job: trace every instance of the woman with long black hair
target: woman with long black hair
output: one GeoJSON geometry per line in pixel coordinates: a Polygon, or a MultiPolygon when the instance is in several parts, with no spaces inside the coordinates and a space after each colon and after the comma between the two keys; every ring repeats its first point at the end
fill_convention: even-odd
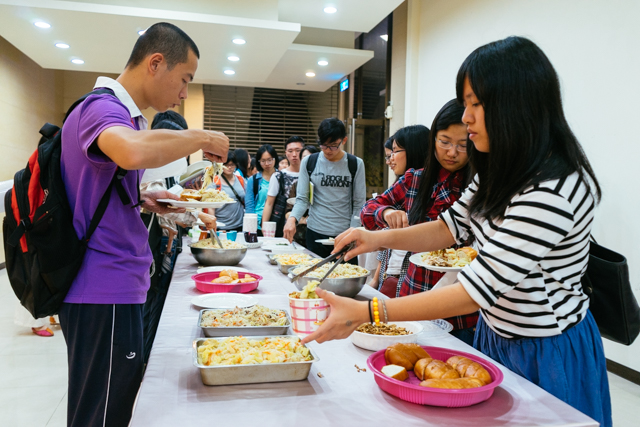
{"type": "MultiPolygon", "coordinates": [[[[479,47],[468,56],[459,70],[456,82],[457,99],[465,105],[463,120],[468,129],[470,162],[478,173],[459,200],[436,221],[401,229],[375,232],[350,229],[336,239],[336,252],[354,240],[358,246],[347,254],[347,259],[380,247],[389,247],[419,252],[441,249],[474,235],[479,252],[477,258],[459,272],[456,284],[404,298],[392,299],[383,304],[389,320],[436,319],[481,310],[474,347],[607,427],[612,425],[610,396],[603,345],[597,326],[589,310],[589,299],[582,289],[581,280],[588,263],[589,243],[596,202],[600,199],[601,191],[594,172],[568,124],[563,111],[558,76],[546,55],[530,40],[520,37],[511,37],[479,47]]],[[[345,338],[360,324],[369,321],[368,303],[339,297],[319,290],[317,294],[331,304],[331,315],[319,329],[302,341],[345,338]]]]}
{"type": "MultiPolygon", "coordinates": [[[[428,149],[420,169],[408,169],[400,179],[382,195],[368,201],[361,212],[361,221],[367,230],[394,229],[436,220],[439,214],[445,211],[459,198],[463,190],[471,180],[466,150],[467,138],[466,126],[462,122],[463,108],[455,98],[446,103],[435,116],[431,126],[431,132],[426,132],[422,145],[428,149]]],[[[381,257],[381,270],[378,289],[389,297],[405,296],[430,290],[442,277],[442,273],[429,270],[409,262],[412,252],[398,251],[393,250],[391,257],[381,257]],[[393,254],[402,254],[399,267],[394,267],[393,254]]],[[[478,312],[445,319],[454,326],[451,334],[472,346],[478,316],[478,312]]],[[[397,169],[398,165],[392,163],[391,167],[397,169]]]]}

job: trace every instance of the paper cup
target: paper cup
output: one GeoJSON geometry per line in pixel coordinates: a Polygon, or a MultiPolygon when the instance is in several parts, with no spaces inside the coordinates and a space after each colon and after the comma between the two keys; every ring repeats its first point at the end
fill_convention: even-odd
{"type": "Polygon", "coordinates": [[[317,330],[320,325],[325,321],[329,314],[330,308],[328,304],[322,299],[298,299],[289,297],[289,301],[292,323],[292,328],[296,334],[308,335],[317,330]]]}
{"type": "Polygon", "coordinates": [[[277,223],[276,222],[266,221],[268,222],[263,222],[262,226],[262,230],[264,237],[275,237],[277,223]]]}

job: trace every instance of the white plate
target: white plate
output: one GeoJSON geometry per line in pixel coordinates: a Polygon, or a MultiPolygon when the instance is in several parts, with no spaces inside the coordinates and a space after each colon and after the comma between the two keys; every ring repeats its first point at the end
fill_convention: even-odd
{"type": "Polygon", "coordinates": [[[251,296],[231,293],[214,293],[194,297],[190,302],[195,306],[203,308],[218,308],[229,309],[237,307],[243,308],[252,306],[258,303],[257,299],[251,296]]]}
{"type": "Polygon", "coordinates": [[[318,239],[314,242],[329,246],[334,246],[335,244],[335,240],[329,239],[318,239]]]}
{"type": "Polygon", "coordinates": [[[250,243],[245,241],[241,243],[247,247],[247,248],[252,249],[261,247],[263,244],[263,242],[261,241],[250,243]]]}
{"type": "Polygon", "coordinates": [[[291,205],[291,206],[295,205],[296,200],[295,196],[294,198],[289,198],[286,200],[287,204],[291,205]]]}
{"type": "Polygon", "coordinates": [[[249,270],[235,266],[212,266],[210,267],[204,267],[198,268],[197,272],[198,274],[202,273],[215,272],[221,271],[226,269],[230,269],[235,270],[239,272],[244,272],[248,274],[249,270]]]}
{"type": "Polygon", "coordinates": [[[426,254],[426,252],[414,254],[409,258],[410,262],[418,266],[423,267],[429,270],[439,272],[445,273],[452,272],[457,272],[461,271],[463,267],[447,267],[433,266],[428,264],[422,260],[422,255],[426,254]]]}
{"type": "Polygon", "coordinates": [[[436,336],[449,333],[453,330],[453,325],[450,323],[442,319],[438,319],[431,321],[425,321],[419,322],[423,329],[422,334],[420,338],[436,336]]]}
{"type": "Polygon", "coordinates": [[[236,203],[235,201],[229,202],[211,202],[189,201],[181,201],[170,199],[157,199],[158,202],[162,202],[170,204],[175,207],[192,208],[220,208],[227,204],[236,203]]]}

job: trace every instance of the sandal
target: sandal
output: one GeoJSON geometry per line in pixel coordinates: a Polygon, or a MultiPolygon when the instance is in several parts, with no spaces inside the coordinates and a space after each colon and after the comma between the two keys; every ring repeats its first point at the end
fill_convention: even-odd
{"type": "Polygon", "coordinates": [[[39,336],[46,337],[50,337],[54,336],[54,335],[53,331],[49,328],[48,327],[43,329],[36,328],[32,328],[33,333],[39,336]]]}

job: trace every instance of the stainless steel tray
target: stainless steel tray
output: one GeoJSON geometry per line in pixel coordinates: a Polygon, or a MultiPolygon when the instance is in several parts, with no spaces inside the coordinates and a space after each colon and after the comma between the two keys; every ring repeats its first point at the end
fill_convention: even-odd
{"type": "Polygon", "coordinates": [[[244,335],[245,336],[274,335],[284,335],[288,333],[289,328],[291,325],[291,319],[288,313],[284,309],[287,319],[287,325],[283,326],[250,326],[218,327],[201,327],[201,321],[204,312],[212,309],[202,309],[200,312],[197,325],[201,328],[206,337],[224,337],[244,335]]]}
{"type": "Polygon", "coordinates": [[[277,260],[275,258],[275,254],[267,253],[266,255],[269,260],[269,263],[272,265],[277,265],[277,260]]]}
{"type": "MultiPolygon", "coordinates": [[[[272,364],[208,366],[199,364],[197,358],[197,349],[206,338],[200,338],[193,341],[193,363],[200,371],[201,377],[204,385],[225,385],[258,383],[292,381],[297,381],[307,379],[311,368],[311,364],[319,360],[313,349],[309,348],[313,360],[302,362],[276,363],[272,364]]],[[[279,336],[278,338],[300,338],[292,334],[291,336],[279,336]]],[[[268,336],[251,337],[258,339],[268,338],[268,336]]],[[[220,340],[225,338],[208,338],[220,340]]]]}

